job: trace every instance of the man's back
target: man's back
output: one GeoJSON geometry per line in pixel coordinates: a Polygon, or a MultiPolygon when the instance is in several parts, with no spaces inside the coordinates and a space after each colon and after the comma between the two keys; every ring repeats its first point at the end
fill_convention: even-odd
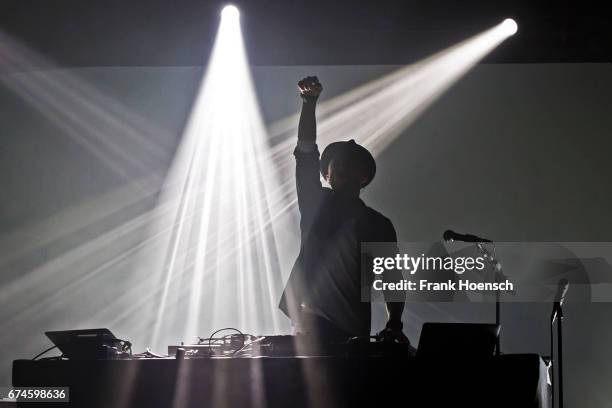
{"type": "Polygon", "coordinates": [[[295,315],[304,310],[322,317],[349,334],[355,336],[368,336],[370,332],[370,304],[362,301],[362,291],[369,290],[368,282],[363,282],[361,274],[361,242],[395,242],[396,236],[392,223],[380,213],[368,207],[359,199],[349,203],[339,198],[329,189],[324,189],[324,194],[317,212],[309,224],[302,223],[302,243],[298,257],[294,265],[281,302],[281,307],[293,320],[298,320],[295,315]]]}

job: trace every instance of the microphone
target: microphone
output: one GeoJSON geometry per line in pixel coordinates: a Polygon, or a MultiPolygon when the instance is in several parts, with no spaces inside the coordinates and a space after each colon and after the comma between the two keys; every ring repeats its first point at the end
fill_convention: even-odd
{"type": "Polygon", "coordinates": [[[563,303],[568,290],[569,284],[569,283],[568,279],[562,278],[558,283],[558,287],[557,292],[555,296],[554,302],[559,304],[561,306],[563,303]]]}
{"type": "Polygon", "coordinates": [[[560,311],[563,304],[569,287],[569,283],[568,279],[564,278],[560,280],[559,279],[557,291],[555,295],[552,314],[551,317],[551,323],[553,323],[558,315],[561,315],[560,311]]]}
{"type": "Polygon", "coordinates": [[[482,243],[484,242],[489,243],[493,242],[491,240],[479,237],[475,235],[469,234],[463,234],[457,233],[451,230],[446,230],[443,235],[443,239],[447,242],[459,241],[473,243],[482,243]]]}

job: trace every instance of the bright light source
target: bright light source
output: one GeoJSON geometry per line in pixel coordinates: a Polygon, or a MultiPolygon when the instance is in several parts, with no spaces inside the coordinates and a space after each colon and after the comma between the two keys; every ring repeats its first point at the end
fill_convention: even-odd
{"type": "Polygon", "coordinates": [[[239,18],[239,11],[237,7],[233,5],[226,5],[222,10],[221,14],[222,18],[227,19],[231,19],[235,20],[239,18]]]}
{"type": "Polygon", "coordinates": [[[509,19],[505,19],[502,23],[502,26],[504,30],[509,36],[513,35],[517,32],[518,26],[514,19],[508,18],[509,19]]]}

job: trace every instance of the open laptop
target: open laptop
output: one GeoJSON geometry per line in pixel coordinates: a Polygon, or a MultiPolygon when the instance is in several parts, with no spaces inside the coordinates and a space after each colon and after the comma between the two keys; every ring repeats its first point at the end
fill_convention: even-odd
{"type": "Polygon", "coordinates": [[[435,323],[429,322],[423,324],[418,346],[417,353],[417,357],[440,358],[472,358],[489,357],[493,355],[500,330],[500,326],[495,324],[467,323],[435,323]]]}
{"type": "Polygon", "coordinates": [[[62,353],[66,357],[70,359],[81,360],[85,360],[105,358],[108,347],[119,346],[119,340],[115,337],[111,331],[105,328],[100,328],[96,329],[73,330],[61,331],[49,331],[44,333],[62,353]]]}

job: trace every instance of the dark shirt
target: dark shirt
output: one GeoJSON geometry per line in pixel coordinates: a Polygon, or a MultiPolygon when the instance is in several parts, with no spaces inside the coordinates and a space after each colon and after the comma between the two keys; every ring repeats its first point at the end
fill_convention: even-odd
{"type": "Polygon", "coordinates": [[[371,328],[371,310],[370,303],[362,301],[362,290],[370,291],[370,282],[361,278],[361,242],[396,242],[396,232],[390,220],[378,212],[368,207],[358,198],[348,201],[335,194],[333,190],[322,186],[319,171],[319,152],[316,148],[310,152],[305,152],[298,148],[293,152],[296,159],[296,185],[300,215],[301,244],[299,253],[283,293],[279,307],[295,324],[300,325],[300,316],[305,312],[314,314],[325,319],[343,331],[354,336],[369,336],[371,328]]]}

